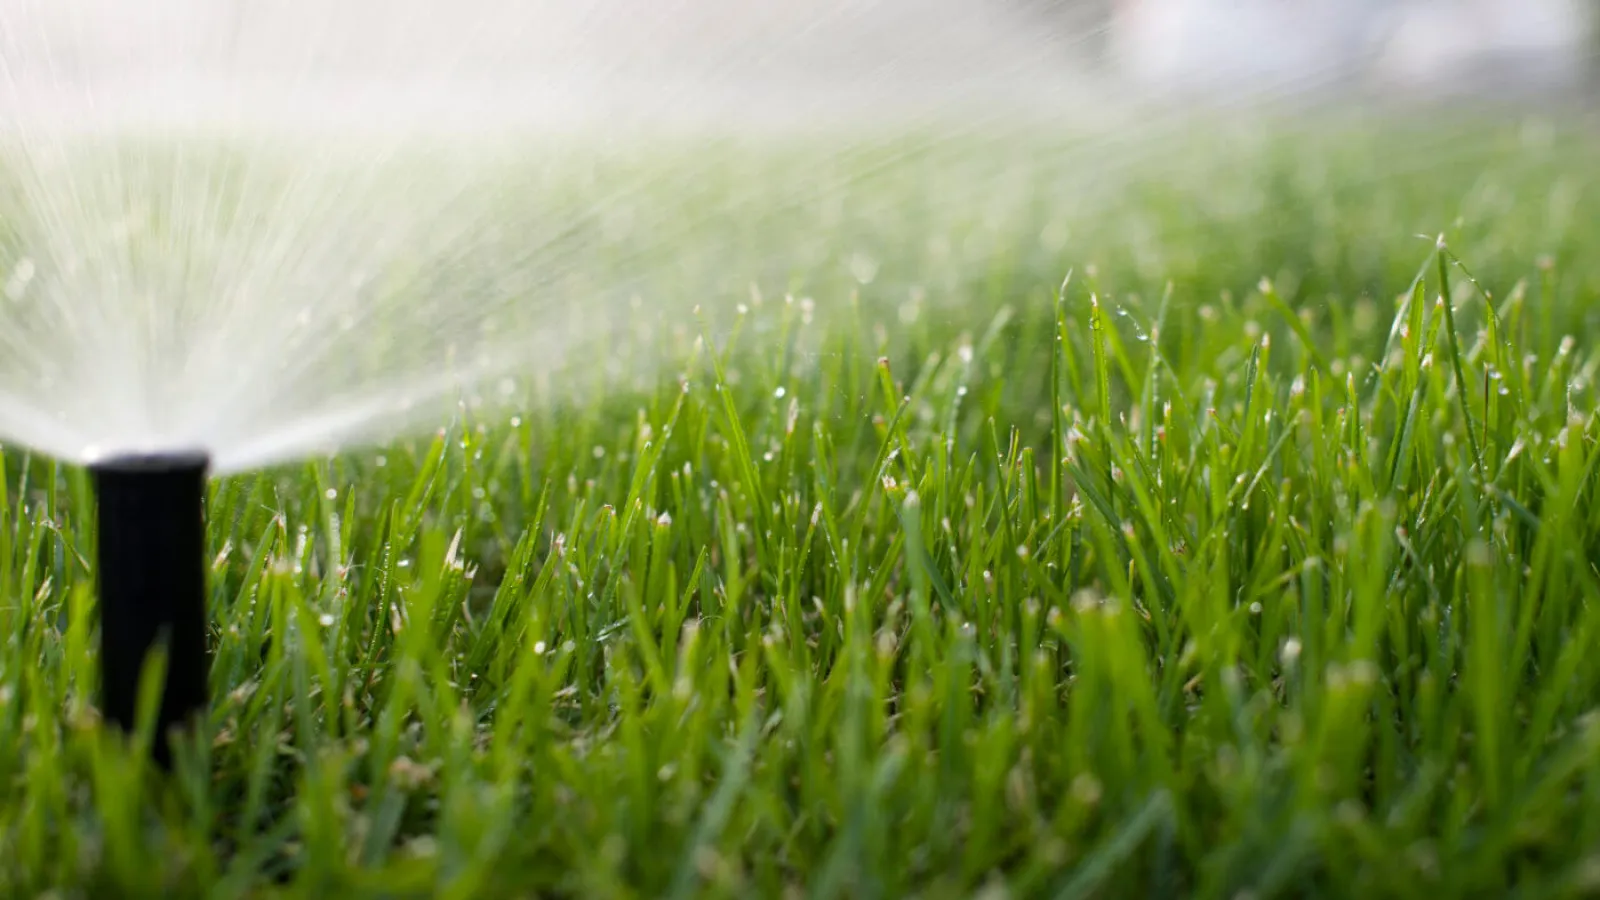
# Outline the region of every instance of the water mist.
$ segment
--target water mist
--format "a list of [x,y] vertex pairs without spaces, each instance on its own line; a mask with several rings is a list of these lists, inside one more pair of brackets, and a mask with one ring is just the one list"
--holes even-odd
[[[816,235],[857,243],[849,258],[864,258],[893,222],[982,221],[1038,205],[1040,185],[1051,184],[1062,223],[1089,222],[1141,163],[1182,164],[1183,112],[1105,75],[1104,45],[1151,72],[1194,72],[1169,29],[1150,28],[1162,5],[948,0],[778,2],[599,0],[278,0],[0,0],[0,438],[91,469],[100,501],[99,556],[106,716],[122,726],[134,720],[139,674],[153,646],[167,650],[162,731],[205,706],[204,484],[208,475],[242,472],[435,427],[459,411],[522,402],[528,385],[609,355],[623,333],[681,319],[703,298],[728,296],[809,265],[840,267]],[[1251,97],[1347,80],[1358,52],[1302,55],[1299,71],[1265,73]],[[886,213],[854,191],[896,177],[914,186],[922,206]],[[1074,135],[1030,149],[1019,135]]]

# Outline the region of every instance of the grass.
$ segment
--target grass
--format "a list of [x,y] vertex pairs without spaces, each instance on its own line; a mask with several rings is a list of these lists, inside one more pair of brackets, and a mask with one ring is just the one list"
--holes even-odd
[[[6,896],[927,896],[1585,896],[1600,891],[1600,491],[1595,347],[1600,281],[1587,136],[1530,151],[1519,130],[1481,135],[1482,154],[1429,165],[1393,153],[1393,134],[1281,140],[1174,181],[1149,180],[1059,247],[1051,204],[900,241],[894,231],[844,232],[832,261],[751,297],[707,297],[705,313],[633,334],[670,363],[531,391],[515,418],[468,410],[434,438],[216,482],[210,502],[215,706],[170,777],[153,771],[140,744],[103,730],[96,719],[91,500],[84,473],[8,451],[0,514],[0,889]],[[847,265],[876,234],[874,278]]]

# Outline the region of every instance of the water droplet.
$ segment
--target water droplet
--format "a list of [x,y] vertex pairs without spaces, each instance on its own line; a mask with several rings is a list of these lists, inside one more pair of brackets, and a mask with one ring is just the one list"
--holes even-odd
[[879,265],[876,260],[866,254],[858,253],[852,257],[849,267],[852,275],[862,285],[871,284],[875,279],[879,270]]
[[5,285],[4,292],[7,298],[13,300],[18,300],[24,295],[36,272],[35,266],[31,259],[25,258],[19,262]]

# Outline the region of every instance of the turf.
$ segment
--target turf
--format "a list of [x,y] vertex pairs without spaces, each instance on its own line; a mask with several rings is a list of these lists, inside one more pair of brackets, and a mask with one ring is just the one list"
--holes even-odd
[[[1591,137],[1481,129],[1475,152],[1434,161],[1394,154],[1394,134],[1291,138],[1129,191],[1089,224],[1057,219],[1047,198],[1009,220],[974,219],[939,234],[866,228],[824,265],[743,296],[707,296],[701,316],[635,332],[665,366],[614,366],[531,390],[519,409],[490,417],[468,408],[435,437],[214,483],[210,504],[214,710],[169,777],[96,720],[91,498],[84,473],[8,449],[0,522],[0,887],[6,896],[681,896],[966,897],[1587,896],[1600,890],[1600,421],[1595,418],[1600,271]],[[865,240],[877,240],[872,278],[857,264]]]

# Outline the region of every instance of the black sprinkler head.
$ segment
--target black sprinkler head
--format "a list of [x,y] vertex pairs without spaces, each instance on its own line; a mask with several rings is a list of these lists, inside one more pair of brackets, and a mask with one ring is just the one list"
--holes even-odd
[[129,732],[135,727],[140,680],[148,657],[157,646],[165,649],[165,672],[156,724],[155,758],[165,766],[171,761],[168,735],[174,727],[189,724],[206,706],[208,673],[204,505],[208,460],[202,453],[115,457],[90,466],[98,499],[98,575],[101,627],[102,710],[107,720]]

